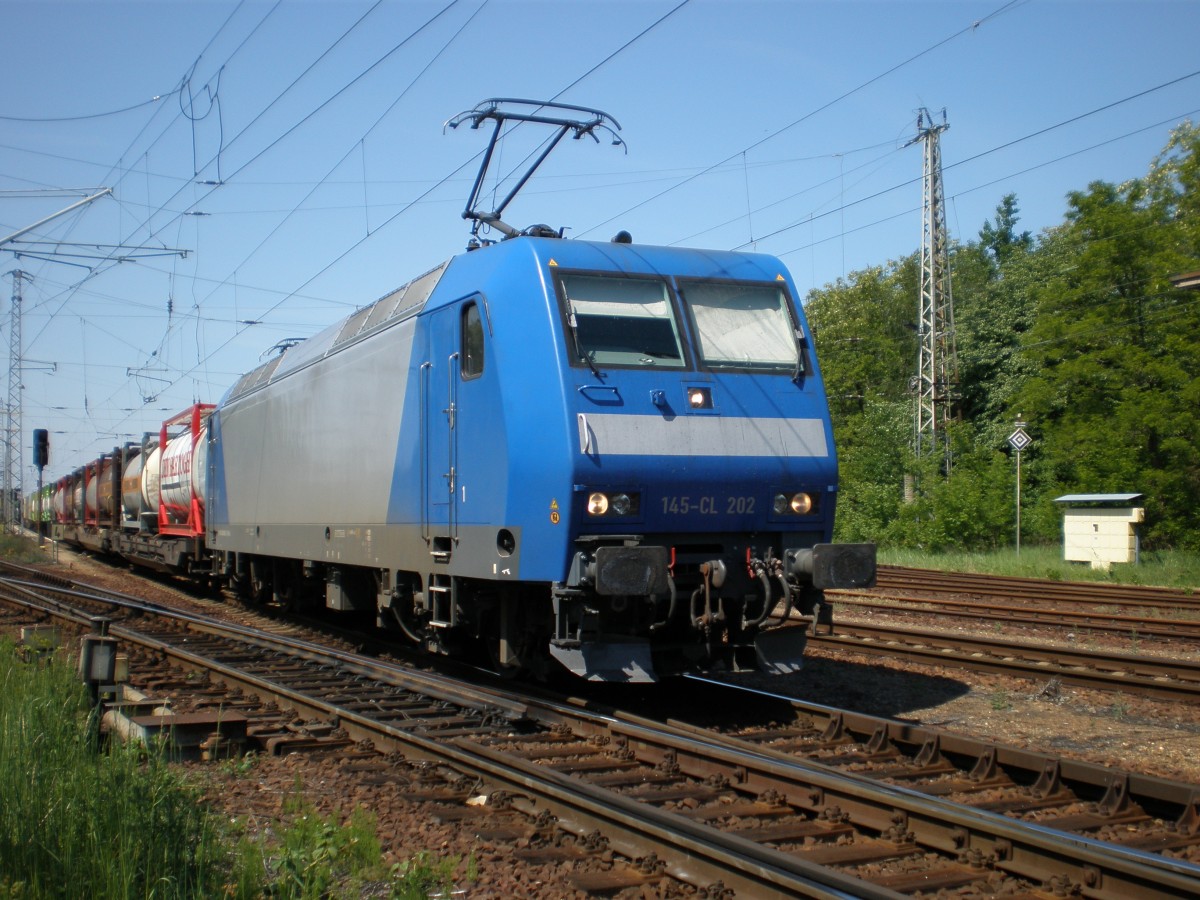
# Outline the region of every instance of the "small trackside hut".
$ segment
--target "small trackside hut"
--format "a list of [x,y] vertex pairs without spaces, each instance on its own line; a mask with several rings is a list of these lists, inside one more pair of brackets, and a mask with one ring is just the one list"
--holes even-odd
[[1075,494],[1062,496],[1053,500],[1064,507],[1063,519],[1064,561],[1088,562],[1093,569],[1109,569],[1113,563],[1138,563],[1140,559],[1140,537],[1137,526],[1145,520],[1145,509],[1140,504],[1145,495],[1138,493],[1119,494]]

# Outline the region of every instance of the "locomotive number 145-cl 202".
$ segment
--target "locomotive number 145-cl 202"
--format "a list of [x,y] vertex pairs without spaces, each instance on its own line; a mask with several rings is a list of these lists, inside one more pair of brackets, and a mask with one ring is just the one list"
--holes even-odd
[[[874,545],[830,543],[839,480],[828,408],[813,346],[791,277],[780,261],[767,255],[637,245],[624,234],[612,242],[566,241],[541,225],[518,233],[495,216],[478,216],[508,235],[449,260],[248,373],[214,406],[199,405],[165,422],[159,434],[96,461],[56,484],[52,527],[58,538],[222,584],[253,600],[374,612],[375,621],[436,652],[485,651],[493,668],[544,673],[559,665],[585,679],[648,682],[664,674],[718,669],[792,671],[800,664],[806,634],[792,612],[810,613],[826,588],[864,586],[874,581]],[[503,121],[490,106],[475,115]]]

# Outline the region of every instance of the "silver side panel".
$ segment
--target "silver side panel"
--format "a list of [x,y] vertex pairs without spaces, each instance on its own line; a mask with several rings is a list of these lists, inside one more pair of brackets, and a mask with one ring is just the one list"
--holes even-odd
[[[240,524],[372,525],[385,523],[416,324],[411,319],[284,377],[221,408],[220,417],[230,530],[236,535]],[[326,521],[312,523],[312,510],[321,510]]]

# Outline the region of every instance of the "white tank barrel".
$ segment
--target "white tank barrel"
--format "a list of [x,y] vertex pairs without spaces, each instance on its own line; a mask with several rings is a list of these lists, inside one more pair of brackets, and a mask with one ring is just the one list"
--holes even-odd
[[84,495],[86,502],[86,515],[94,515],[98,503],[97,492],[98,480],[94,473],[89,472]]
[[145,455],[139,452],[128,461],[122,475],[122,502],[125,518],[136,521],[144,508],[141,487],[141,477]]
[[160,470],[160,489],[163,504],[171,511],[185,514],[190,510],[193,499],[197,499],[202,509],[205,495],[207,459],[207,427],[202,427],[194,443],[190,431],[171,439],[162,455]]
[[157,514],[159,509],[161,447],[155,446],[148,456],[144,464],[141,477],[141,490],[143,507],[145,511]]

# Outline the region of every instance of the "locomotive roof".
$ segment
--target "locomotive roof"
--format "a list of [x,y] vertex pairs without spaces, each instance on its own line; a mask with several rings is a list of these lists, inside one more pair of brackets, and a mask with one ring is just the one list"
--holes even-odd
[[[762,281],[787,280],[787,270],[776,257],[754,253],[536,237],[519,237],[463,253],[446,261],[264,363],[239,379],[222,400],[223,404],[267,383],[273,378],[297,370],[346,344],[395,323],[417,315],[429,305],[436,306],[452,302],[463,295],[461,291],[449,290],[435,297],[437,286],[450,270],[481,287],[483,280],[510,265],[514,279],[543,270],[545,266],[598,271]],[[513,255],[526,256],[526,264],[511,262]]]
[[702,249],[610,242],[600,242],[529,237],[502,242],[487,250],[510,248],[512,252],[529,251],[542,262],[576,268],[647,274],[726,278],[744,280],[774,280],[781,275],[786,277],[786,269],[776,257],[764,254],[725,250]]

